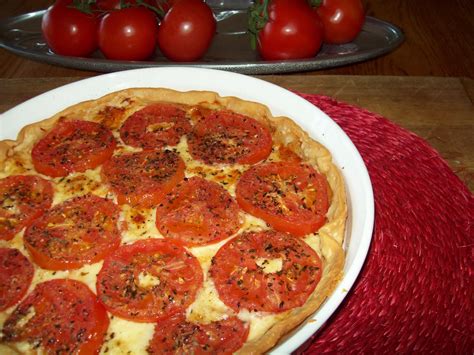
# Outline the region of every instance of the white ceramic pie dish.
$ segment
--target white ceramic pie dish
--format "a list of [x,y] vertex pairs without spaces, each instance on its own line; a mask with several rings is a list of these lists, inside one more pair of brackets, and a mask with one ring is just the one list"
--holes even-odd
[[359,273],[365,260],[372,236],[374,217],[373,191],[367,170],[359,153],[352,142],[338,125],[324,113],[309,102],[289,91],[273,84],[245,75],[216,70],[188,67],[167,67],[165,68],[151,68],[123,71],[94,77],[75,82],[44,93],[21,104],[0,115],[0,139],[15,139],[20,129],[26,125],[47,118],[71,105],[87,100],[98,98],[108,93],[131,87],[164,87],[182,91],[195,90],[208,90],[217,92],[222,96],[236,96],[243,99],[259,102],[268,106],[274,116],[286,116],[291,118],[309,133],[311,137],[325,145],[331,151],[335,163],[341,170],[344,177],[347,191],[349,216],[347,225],[345,246],[346,258],[344,277],[334,292],[314,315],[282,340],[278,346],[273,349],[272,353],[285,354],[294,351],[322,326],[341,303],[351,288]]

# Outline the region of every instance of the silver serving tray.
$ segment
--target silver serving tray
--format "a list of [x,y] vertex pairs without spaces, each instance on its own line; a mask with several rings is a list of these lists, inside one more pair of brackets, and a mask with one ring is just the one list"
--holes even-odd
[[0,46],[18,55],[34,60],[60,66],[84,70],[102,72],[111,72],[137,68],[182,65],[225,70],[246,74],[264,74],[298,72],[331,68],[363,61],[383,55],[393,50],[403,42],[404,36],[401,30],[396,26],[387,22],[371,17],[367,17],[361,33],[353,42],[341,45],[324,45],[318,54],[312,58],[302,60],[264,61],[260,59],[257,52],[251,49],[249,36],[246,31],[247,19],[247,12],[245,8],[232,9],[214,6],[213,10],[217,20],[217,33],[206,55],[199,61],[188,63],[180,63],[167,60],[158,49],[149,61],[118,61],[105,59],[99,51],[94,52],[90,58],[61,56],[54,54],[47,46],[41,32],[41,20],[45,10],[25,14],[4,19],[0,23]]

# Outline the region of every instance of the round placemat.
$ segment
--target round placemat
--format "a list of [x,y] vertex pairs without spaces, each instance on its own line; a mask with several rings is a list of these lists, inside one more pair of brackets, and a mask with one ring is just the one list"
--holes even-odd
[[340,125],[357,147],[368,169],[373,186],[375,201],[375,226],[371,246],[364,266],[352,290],[338,310],[321,330],[300,347],[296,354],[347,353],[367,354],[402,353],[474,354],[473,305],[473,239],[472,226],[474,206],[474,198],[468,189],[433,148],[416,135],[399,127],[381,116],[324,96],[299,94],[321,109]]

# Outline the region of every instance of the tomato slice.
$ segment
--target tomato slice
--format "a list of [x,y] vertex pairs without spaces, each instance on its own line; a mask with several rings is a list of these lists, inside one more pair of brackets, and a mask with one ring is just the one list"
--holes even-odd
[[317,231],[326,221],[326,214],[329,206],[328,187],[325,177],[310,166],[296,162],[275,162],[253,166],[242,175],[237,184],[236,191],[236,199],[242,209],[251,214],[264,220],[276,230],[286,232],[296,236],[303,236]]
[[156,217],[156,225],[160,232],[166,237],[182,243],[187,246],[203,245],[217,242],[237,232],[240,226],[238,205],[226,190],[218,184],[199,177],[192,177],[177,185],[173,190],[157,208]]
[[115,156],[104,165],[102,171],[102,175],[117,195],[118,204],[128,204],[148,208],[157,205],[184,177],[185,164],[176,152],[169,150],[163,151],[145,151],[133,153],[129,153]]
[[278,145],[277,150],[279,159],[282,161],[298,163],[301,163],[302,161],[301,157],[299,156],[293,151],[289,148],[283,145]]
[[229,111],[225,110],[214,111],[196,124],[193,130],[188,136],[188,142],[191,155],[196,159],[202,161],[207,164],[231,164],[235,163],[246,164],[253,164],[265,159],[270,154],[272,147],[272,141],[271,134],[268,128],[253,118]]
[[109,311],[114,315],[137,322],[153,322],[161,320],[173,314],[184,311],[194,300],[197,292],[203,282],[203,272],[197,259],[182,247],[171,242],[160,239],[147,239],[123,246],[105,260],[102,268],[97,277],[97,289],[98,297]]
[[40,173],[50,176],[55,177],[65,176],[73,172],[81,172],[97,167],[112,156],[116,143],[111,131],[103,125],[94,122],[73,120],[74,121],[67,121],[63,120],[58,122],[56,126],[32,148],[32,158],[35,169]]
[[177,145],[183,135],[187,134],[191,129],[191,124],[186,115],[185,111],[175,106],[167,104],[152,104],[132,114],[125,122],[120,130],[120,134],[123,141],[129,145],[146,149],[152,149],[161,148],[167,145]]
[[198,324],[186,321],[185,314],[177,314],[161,322],[157,323],[153,337],[147,350],[152,354],[189,354],[202,355],[211,353],[214,354],[231,354],[240,349],[248,336],[249,326],[236,317],[229,317],[223,320],[209,323],[210,324]]
[[251,311],[280,312],[303,305],[315,288],[321,277],[322,263],[317,253],[302,240],[283,233],[268,230],[257,232],[247,232],[231,240],[222,247],[213,258],[210,272],[222,301],[236,311],[247,309]]
[[24,175],[15,175],[0,180],[0,239],[9,240],[13,238],[23,227],[27,226],[36,218],[51,206],[54,192],[52,184],[48,181],[38,176]]
[[34,268],[30,262],[18,249],[8,248],[0,248],[0,311],[2,311],[17,303],[26,293],[31,283],[34,273]]
[[43,268],[51,270],[65,270],[79,268],[86,264],[97,262],[119,247],[121,239],[117,224],[120,212],[118,206],[111,201],[94,195],[87,195],[70,199],[54,207],[32,223],[25,232],[24,242],[34,262]]
[[75,280],[55,279],[38,284],[32,292],[23,300],[6,321],[2,330],[4,335],[2,340],[6,342],[19,342],[26,341],[34,347],[42,347],[40,353],[55,354],[98,354],[102,344],[109,324],[109,320],[105,308],[98,302],[94,293],[83,283]]

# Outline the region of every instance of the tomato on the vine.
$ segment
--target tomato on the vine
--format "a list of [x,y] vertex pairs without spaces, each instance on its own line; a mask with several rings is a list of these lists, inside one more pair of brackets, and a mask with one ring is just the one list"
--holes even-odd
[[[320,48],[322,43],[322,27],[318,16],[312,9],[306,1],[294,0],[271,0],[268,4],[266,11],[268,15],[268,21],[262,25],[262,23],[256,25],[257,45],[258,50],[263,60],[279,60],[308,58],[316,55]],[[266,2],[262,3],[257,3],[254,14],[261,17],[256,20],[261,22],[265,12],[264,6]]]
[[316,10],[320,17],[323,24],[324,32],[324,43],[337,44],[348,43],[355,39],[360,32],[364,23],[365,16],[363,6],[361,0],[323,0],[320,6]]
[[164,17],[159,26],[158,33],[158,44],[161,51],[168,59],[176,61],[192,61],[200,59],[205,53],[209,47],[214,36],[216,28],[216,21],[210,8],[206,3],[201,0],[177,0]]
[[87,56],[93,52],[98,46],[97,34],[99,22],[96,16],[82,12],[76,8],[70,7],[67,1],[59,1],[48,9],[43,17],[41,26],[43,35],[50,49],[57,54],[68,56]]
[[158,24],[157,18],[152,11],[144,7],[131,7],[109,12],[101,19],[99,30],[99,47],[103,53],[108,59],[121,60],[144,60],[150,57],[154,52],[156,45],[156,36]]

